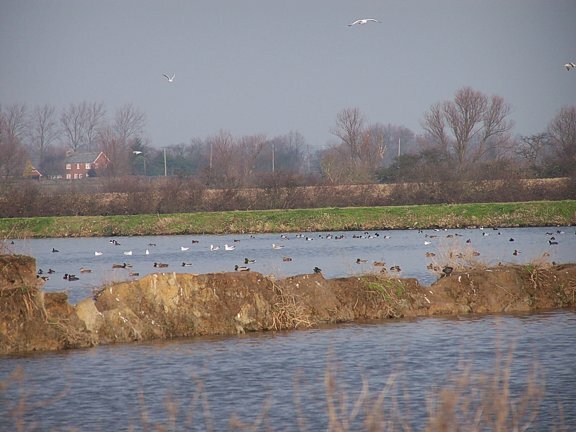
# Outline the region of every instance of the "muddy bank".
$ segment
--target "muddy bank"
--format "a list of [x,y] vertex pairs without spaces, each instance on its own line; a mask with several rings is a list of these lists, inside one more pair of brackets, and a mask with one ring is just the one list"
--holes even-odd
[[7,353],[54,350],[145,340],[216,334],[227,335],[248,332],[306,328],[325,323],[336,323],[362,320],[441,315],[506,312],[527,312],[560,308],[574,308],[576,303],[576,264],[548,266],[504,266],[485,269],[454,271],[450,276],[441,278],[430,286],[422,286],[416,279],[391,277],[377,274],[325,280],[321,274],[301,275],[278,280],[253,272],[202,274],[155,273],[138,280],[110,285],[74,306],[69,304],[65,293],[44,293],[36,276],[35,259],[23,256],[0,256],[0,353]]

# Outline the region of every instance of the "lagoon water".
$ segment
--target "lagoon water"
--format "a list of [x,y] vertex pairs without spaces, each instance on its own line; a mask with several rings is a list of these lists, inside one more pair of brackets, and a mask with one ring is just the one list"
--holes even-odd
[[[458,252],[475,251],[481,253],[476,259],[485,264],[510,263],[528,263],[545,253],[549,254],[547,260],[561,263],[576,262],[576,227],[543,227],[539,228],[428,230],[408,230],[290,234],[226,235],[120,237],[113,238],[77,238],[14,240],[14,244],[7,245],[11,251],[36,257],[37,265],[49,278],[44,287],[48,291],[68,291],[70,303],[75,303],[91,295],[93,290],[109,283],[132,279],[129,272],[136,272],[141,277],[149,273],[160,271],[191,273],[234,271],[234,265],[244,265],[244,258],[255,259],[255,263],[248,264],[251,270],[282,277],[312,272],[315,266],[321,268],[326,279],[381,270],[371,265],[375,261],[384,261],[388,268],[398,264],[402,270],[401,277],[415,277],[423,284],[431,284],[437,277],[425,267],[436,258],[426,258],[426,252],[441,254],[451,250]],[[62,279],[65,273],[76,275],[79,279],[71,282]],[[113,264],[130,264],[130,269],[112,269]],[[169,267],[160,269],[154,267],[154,262],[166,263]],[[225,244],[235,246],[235,250],[225,251]],[[81,273],[81,268],[91,269],[91,273]],[[209,250],[211,245],[220,248],[216,251]],[[47,275],[48,269],[54,269],[56,273]],[[273,249],[272,244],[280,245],[282,249]],[[367,263],[356,264],[358,257]],[[292,261],[283,261],[282,257],[291,257]],[[521,252],[517,255],[513,255],[515,249]],[[182,263],[191,264],[183,268]],[[114,239],[119,245],[111,244]],[[103,254],[96,256],[95,251]]]
[[[395,400],[402,418],[416,430],[424,430],[428,395],[448,383],[450,376],[458,376],[464,365],[470,365],[473,376],[494,372],[510,352],[514,354],[509,368],[512,397],[523,395],[534,367],[544,391],[543,401],[529,410],[539,413],[531,430],[543,431],[562,426],[567,430],[576,430],[576,365],[575,361],[576,311],[558,311],[531,315],[496,315],[453,318],[428,318],[335,326],[318,329],[242,335],[237,337],[215,337],[98,347],[90,349],[16,357],[0,358],[0,381],[7,386],[0,394],[0,430],[16,430],[17,425],[26,426],[25,430],[146,430],[146,425],[161,423],[168,430],[231,430],[229,420],[235,417],[246,423],[255,423],[263,412],[272,431],[328,430],[324,376],[329,367],[339,386],[338,395],[348,395],[348,410],[360,393],[363,379],[369,384],[369,395],[374,398],[393,380],[395,386],[386,393],[384,412],[391,413],[390,404]],[[362,430],[360,415],[349,430]],[[177,407],[174,426],[170,422],[170,409]],[[21,413],[16,407],[20,399],[26,403]],[[20,368],[20,378],[14,375],[15,368]],[[306,426],[299,430],[297,421]]]
[[[387,405],[395,401],[403,419],[416,430],[423,430],[429,394],[448,383],[467,364],[474,374],[492,373],[506,354],[513,351],[510,387],[513,395],[521,395],[534,367],[545,394],[532,430],[550,430],[561,425],[567,430],[576,430],[576,311],[557,311],[537,314],[473,316],[358,323],[289,332],[274,332],[227,337],[208,337],[112,346],[44,354],[0,357],[0,430],[16,430],[18,425],[27,430],[154,430],[145,426],[160,423],[168,430],[229,430],[232,416],[250,424],[263,417],[272,431],[328,430],[324,376],[332,369],[341,395],[347,394],[348,409],[361,392],[362,380],[368,382],[370,396],[375,397],[393,380],[394,385],[385,398]],[[423,283],[431,283],[436,277],[426,269],[425,253],[470,248],[480,252],[478,259],[487,264],[526,263],[548,253],[550,262],[576,262],[575,227],[551,228],[432,230],[324,233],[288,234],[288,240],[277,234],[255,235],[146,237],[116,238],[120,245],[115,246],[106,238],[14,240],[13,251],[36,257],[38,268],[56,270],[44,287],[50,291],[66,290],[72,303],[91,295],[93,289],[109,282],[130,279],[127,269],[112,269],[112,263],[128,262],[140,276],[154,271],[153,262],[169,263],[168,271],[201,273],[233,270],[235,264],[243,264],[245,257],[257,260],[251,266],[254,271],[281,276],[311,272],[314,266],[321,267],[326,278],[373,271],[372,261],[385,261],[388,266],[401,265],[403,277],[416,277]],[[62,280],[63,273],[75,273],[81,280],[70,282]],[[361,430],[362,415],[358,417],[349,430]],[[234,251],[224,251],[225,243],[236,246]],[[91,273],[80,273],[81,266],[93,269]],[[221,246],[219,251],[210,251],[211,244]],[[272,243],[284,245],[282,249],[272,249]],[[356,264],[356,258],[367,259],[365,264]],[[283,262],[282,256],[291,256],[292,262]],[[552,236],[558,244],[548,244]],[[193,264],[182,268],[182,262]]]

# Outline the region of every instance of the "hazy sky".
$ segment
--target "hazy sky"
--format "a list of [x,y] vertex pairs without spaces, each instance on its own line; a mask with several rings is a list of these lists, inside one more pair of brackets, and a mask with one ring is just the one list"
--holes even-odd
[[[488,95],[499,94],[511,105],[516,134],[526,135],[542,131],[562,106],[576,104],[576,70],[566,71],[563,66],[568,61],[576,62],[576,0],[138,0],[0,0],[0,105],[5,106],[15,103],[55,105],[57,109],[83,101],[104,103],[110,115],[124,103],[132,103],[147,115],[146,134],[155,147],[189,142],[194,136],[203,138],[224,129],[236,136],[265,133],[268,137],[299,131],[311,146],[321,146],[334,138],[330,133],[339,110],[357,106],[370,122],[405,126],[421,134],[421,119],[432,104],[453,98],[455,90],[467,85]],[[349,22],[361,17],[377,17],[382,23],[348,27]],[[177,75],[173,83],[168,83],[162,73]]]

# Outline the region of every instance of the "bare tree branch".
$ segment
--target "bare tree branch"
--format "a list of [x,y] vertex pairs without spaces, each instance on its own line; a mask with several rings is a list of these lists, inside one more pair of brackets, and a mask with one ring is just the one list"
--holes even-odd
[[441,147],[451,150],[457,162],[457,168],[461,172],[471,164],[484,158],[491,153],[495,157],[508,150],[510,139],[509,131],[512,127],[512,122],[507,120],[510,110],[509,105],[499,96],[488,97],[468,87],[457,90],[454,100],[435,105],[425,114],[423,127]]

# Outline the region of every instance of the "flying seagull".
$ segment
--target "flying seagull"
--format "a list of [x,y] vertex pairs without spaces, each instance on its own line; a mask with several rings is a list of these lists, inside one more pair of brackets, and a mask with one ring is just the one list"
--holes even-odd
[[570,62],[568,63],[567,63],[563,66],[567,69],[566,70],[570,71],[572,68],[576,68],[576,63]]
[[175,74],[173,74],[170,78],[168,75],[164,74],[163,75],[168,81],[169,82],[173,82],[174,78],[175,78]]
[[348,25],[348,26],[352,26],[358,24],[363,25],[368,23],[371,22],[381,23],[382,22],[378,20],[373,18],[366,18],[362,19],[359,19],[349,24]]

